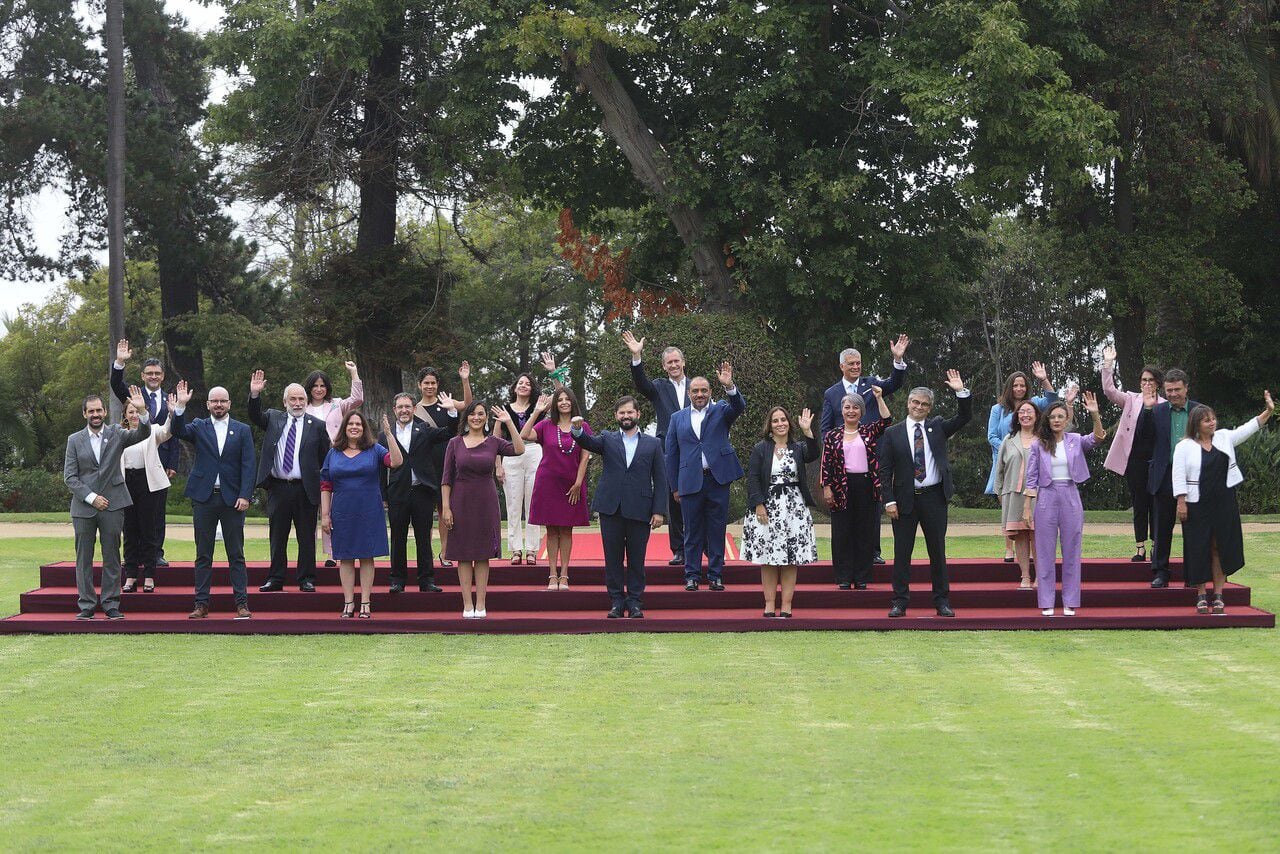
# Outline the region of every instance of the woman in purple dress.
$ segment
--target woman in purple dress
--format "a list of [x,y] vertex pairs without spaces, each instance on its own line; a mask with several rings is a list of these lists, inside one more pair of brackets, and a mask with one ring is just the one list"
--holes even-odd
[[[373,432],[362,413],[356,409],[346,415],[324,461],[321,473],[321,523],[323,532],[331,538],[333,557],[339,561],[339,573],[344,595],[343,619],[352,617],[355,609],[354,594],[357,561],[359,565],[361,596],[359,618],[369,618],[375,571],[375,558],[389,554],[386,523],[380,484],[381,467],[398,468],[403,461],[399,446],[392,441],[390,450],[375,441]],[[384,434],[393,436],[384,413],[382,423]]]
[[[488,410],[482,402],[474,401],[462,410],[460,435],[450,440],[447,447],[442,475],[442,524],[450,533],[444,557],[456,563],[463,600],[463,618],[470,619],[487,617],[486,594],[490,560],[500,557],[500,515],[495,475],[498,456],[520,456],[524,450],[524,443],[518,432],[513,431],[509,415],[500,407],[495,409],[495,417],[514,438],[510,442],[487,434]],[[475,585],[474,604],[472,598],[472,581]]]
[[[535,441],[542,447],[543,457],[538,468],[530,502],[529,523],[545,526],[549,568],[548,590],[569,590],[568,571],[572,548],[572,528],[589,524],[589,512],[585,484],[589,453],[578,444],[571,433],[572,419],[581,415],[577,399],[569,388],[561,386],[549,397],[541,396],[534,413],[551,412],[545,420],[530,419],[520,434],[527,441]],[[590,436],[591,429],[584,420],[582,430]]]

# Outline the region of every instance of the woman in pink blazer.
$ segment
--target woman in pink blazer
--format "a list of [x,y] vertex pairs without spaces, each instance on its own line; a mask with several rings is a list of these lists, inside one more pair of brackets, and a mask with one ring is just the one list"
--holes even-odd
[[[1078,486],[1090,478],[1084,455],[1107,436],[1101,421],[1096,395],[1086,390],[1084,399],[1093,421],[1093,433],[1086,435],[1065,432],[1070,419],[1067,405],[1060,400],[1049,405],[1040,421],[1037,440],[1031,447],[1026,470],[1024,496],[1034,499],[1034,522],[1038,604],[1045,616],[1053,616],[1056,590],[1055,568],[1058,540],[1062,547],[1062,595],[1064,616],[1072,616],[1080,605],[1081,575],[1081,549],[1084,519]],[[1024,511],[1024,523],[1032,523],[1031,501],[1027,501]]]
[[1141,562],[1147,560],[1146,541],[1154,538],[1154,521],[1150,496],[1147,491],[1148,469],[1155,442],[1152,408],[1165,400],[1157,394],[1163,377],[1161,370],[1148,366],[1143,368],[1140,378],[1140,392],[1121,391],[1115,387],[1114,378],[1115,348],[1109,345],[1104,348],[1101,372],[1102,387],[1107,398],[1123,410],[1117,432],[1104,464],[1105,468],[1124,477],[1129,489],[1133,511],[1133,522],[1136,546],[1132,561]]

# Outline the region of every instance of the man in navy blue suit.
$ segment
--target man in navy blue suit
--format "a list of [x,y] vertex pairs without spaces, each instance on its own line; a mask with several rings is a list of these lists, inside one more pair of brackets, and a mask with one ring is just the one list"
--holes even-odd
[[722,362],[717,376],[726,391],[727,400],[711,403],[710,382],[704,377],[695,377],[689,384],[690,408],[677,411],[671,418],[665,444],[667,478],[674,491],[673,499],[681,505],[685,520],[684,550],[686,590],[697,591],[704,550],[707,556],[710,590],[724,590],[722,578],[730,483],[744,476],[744,471],[729,439],[730,426],[746,409],[745,399],[734,385],[731,363]]
[[[163,386],[165,374],[160,359],[148,358],[143,363],[140,374],[143,381],[143,397],[151,425],[162,426],[167,421],[169,410]],[[150,501],[145,503],[153,515],[156,566],[163,567],[168,565],[163,556],[166,528],[166,510],[168,487],[150,493]],[[113,392],[122,404],[129,401],[130,391],[124,379],[125,365],[133,355],[127,338],[118,342],[116,360],[111,370],[110,383]],[[181,442],[171,438],[157,446],[159,458],[168,478],[172,479],[176,474],[181,458]]]
[[1176,519],[1176,501],[1173,494],[1171,461],[1174,447],[1184,437],[1189,413],[1199,403],[1189,399],[1189,385],[1187,373],[1179,368],[1173,368],[1165,373],[1163,383],[1165,402],[1159,403],[1152,409],[1155,443],[1149,469],[1148,492],[1152,497],[1154,530],[1152,562],[1153,577],[1151,588],[1167,587],[1170,578],[1169,565],[1171,550],[1171,540]]
[[621,430],[588,435],[582,431],[582,417],[574,417],[571,430],[576,440],[585,450],[603,457],[603,470],[590,506],[599,516],[606,566],[606,586],[612,601],[607,618],[619,618],[627,614],[632,618],[643,618],[642,599],[645,586],[645,557],[650,531],[663,523],[668,504],[668,493],[662,444],[655,438],[641,433],[638,427],[639,409],[635,397],[624,396],[615,404],[615,418]]
[[[637,391],[648,399],[654,408],[657,420],[657,437],[664,445],[671,417],[676,412],[689,407],[690,403],[689,388],[690,380],[685,373],[685,361],[681,349],[672,346],[662,350],[661,361],[665,377],[655,380],[647,376],[642,361],[645,339],[636,339],[631,331],[622,333],[622,340],[632,354],[631,367],[633,384]],[[681,506],[672,495],[669,504],[669,543],[672,554],[669,565],[684,566],[684,526]],[[674,482],[669,485],[674,491]]]
[[[872,387],[879,386],[886,400],[901,387],[906,375],[907,365],[904,360],[910,338],[901,333],[890,348],[893,359],[893,370],[888,378],[862,375],[862,357],[858,350],[850,348],[841,351],[839,362],[842,378],[825,390],[820,422],[820,438],[842,424],[842,400],[847,394],[856,393],[868,401],[873,401]],[[861,423],[867,425],[879,419],[878,408],[874,406],[864,407]],[[878,565],[884,565],[879,542],[880,525],[876,524],[874,538],[874,562]]]
[[187,481],[185,495],[191,499],[196,542],[195,583],[195,606],[189,617],[194,620],[208,617],[215,533],[220,523],[233,588],[237,619],[251,618],[247,603],[247,571],[244,555],[244,519],[255,485],[256,466],[253,436],[249,425],[229,418],[230,398],[227,389],[218,386],[209,390],[207,402],[210,418],[185,423],[184,412],[193,394],[184,380],[176,386],[177,407],[172,414],[172,435],[190,442],[195,449],[195,459]]

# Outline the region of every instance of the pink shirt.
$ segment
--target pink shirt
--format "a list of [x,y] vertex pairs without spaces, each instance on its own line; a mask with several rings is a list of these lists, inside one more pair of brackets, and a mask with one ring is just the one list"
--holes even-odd
[[855,434],[852,439],[843,439],[844,467],[846,472],[853,473],[867,473],[869,469],[865,444],[860,434]]

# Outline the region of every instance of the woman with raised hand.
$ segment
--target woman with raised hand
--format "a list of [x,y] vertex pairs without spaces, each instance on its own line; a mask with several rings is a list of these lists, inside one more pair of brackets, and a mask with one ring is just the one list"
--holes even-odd
[[[153,426],[147,438],[124,449],[121,455],[121,465],[128,491],[133,502],[124,512],[123,545],[125,581],[121,589],[122,593],[136,593],[139,574],[143,580],[143,593],[154,592],[158,550],[158,530],[154,522],[164,509],[156,505],[162,501],[170,482],[159,454],[159,446],[170,438],[170,422],[167,418],[163,424]],[[124,402],[123,425],[127,430],[136,430],[140,423],[140,411],[131,401]],[[167,398],[170,413],[177,407],[176,395],[170,393]],[[130,393],[142,394],[138,386],[130,386]]]
[[[590,512],[586,494],[586,472],[590,454],[577,443],[571,432],[574,418],[581,415],[577,399],[568,387],[561,385],[549,396],[541,396],[535,409],[535,418],[529,420],[519,434],[527,442],[537,442],[544,453],[536,475],[530,503],[529,523],[545,526],[549,568],[548,590],[569,590],[569,564],[571,556],[573,528],[589,525]],[[592,431],[584,420],[580,428],[589,436]],[[548,413],[545,419],[537,421],[536,414]]]
[[[356,409],[346,415],[324,461],[321,472],[321,522],[323,531],[331,537],[333,555],[339,562],[339,573],[344,595],[342,618],[351,618],[355,613],[356,564],[359,563],[360,603],[359,618],[370,618],[375,571],[375,558],[388,555],[387,526],[380,481],[382,467],[397,468],[404,462],[398,443],[392,441],[390,449],[376,442],[373,430],[362,413]],[[393,435],[384,412],[381,425],[384,436]]]
[[1119,391],[1114,383],[1115,348],[1109,345],[1104,348],[1101,370],[1102,388],[1108,399],[1122,410],[1117,432],[1104,464],[1105,468],[1124,477],[1129,490],[1133,511],[1133,526],[1136,546],[1132,562],[1147,561],[1146,541],[1154,538],[1154,518],[1151,495],[1147,492],[1150,463],[1155,445],[1155,427],[1152,415],[1153,408],[1165,399],[1158,394],[1164,374],[1155,367],[1145,365],[1140,374],[1140,391]]
[[[503,484],[507,514],[508,541],[512,554],[510,565],[534,565],[541,537],[539,526],[527,521],[537,472],[543,453],[542,445],[531,443],[525,445],[525,453],[506,460],[498,459],[496,476]],[[499,421],[494,432],[496,436],[512,441],[530,422],[535,424],[546,415],[537,411],[534,399],[535,383],[532,374],[522,372],[511,386],[508,402],[503,407],[510,417],[510,432],[505,422]]]
[[501,521],[495,477],[496,464],[499,457],[519,456],[526,448],[519,431],[513,431],[509,415],[500,407],[495,408],[494,416],[514,438],[509,441],[487,434],[489,410],[481,401],[474,401],[463,409],[460,421],[460,434],[448,442],[442,474],[442,525],[450,534],[445,556],[456,564],[463,601],[463,617],[467,619],[487,618],[486,597],[490,561],[500,557],[501,547],[500,529]]
[[[1274,412],[1274,402],[1269,392],[1264,390],[1265,410],[1237,429],[1218,429],[1215,410],[1205,405],[1195,406],[1188,415],[1186,435],[1175,447],[1172,464],[1173,493],[1177,501],[1177,518],[1183,523],[1185,584],[1198,588],[1197,613],[1225,614],[1223,595],[1226,579],[1244,566],[1242,527],[1236,489],[1244,478],[1236,462],[1235,448],[1261,429]],[[1213,604],[1208,603],[1208,586],[1212,582]]]
[[1024,519],[1027,504],[1034,508],[1034,499],[1026,495],[1026,481],[1027,465],[1032,447],[1036,441],[1040,415],[1039,407],[1032,400],[1024,400],[1016,406],[1011,431],[1002,444],[997,459],[995,487],[1001,502],[1002,533],[1014,543],[1015,557],[1021,573],[1019,589],[1030,590],[1036,586],[1032,578],[1030,556],[1032,545],[1033,525]]
[[842,424],[823,435],[819,482],[823,489],[824,500],[830,511],[833,568],[838,589],[866,589],[872,572],[879,521],[880,482],[877,444],[880,437],[891,424],[890,411],[879,386],[873,384],[870,390],[874,395],[880,419],[863,424],[862,420],[866,404],[862,395],[855,393],[845,394],[840,403]]
[[[989,495],[995,495],[996,468],[1000,447],[1012,430],[1013,414],[1017,406],[1024,400],[1031,400],[1042,412],[1050,402],[1059,399],[1042,362],[1032,362],[1032,374],[1044,393],[1030,398],[1031,380],[1023,371],[1015,371],[1007,377],[998,401],[990,410],[987,432],[987,438],[992,450],[992,466],[984,492]],[[1009,564],[1015,561],[1015,545],[1013,540],[1006,536],[1004,561]]]
[[[750,509],[743,523],[743,560],[760,565],[765,618],[791,618],[793,597],[799,565],[812,563],[817,560],[816,542],[810,508],[813,504],[805,474],[805,464],[819,459],[819,444],[812,431],[813,413],[806,407],[797,421],[804,440],[794,441],[795,426],[786,407],[773,406],[765,417],[764,438],[752,448],[747,473],[748,505]],[[774,611],[780,584],[781,588],[780,610]]]
[[[349,360],[344,363],[350,377],[350,395],[346,398],[333,398],[332,384],[327,374],[319,370],[313,371],[303,383],[307,396],[306,413],[325,422],[331,443],[335,440],[343,427],[347,416],[363,404],[363,384],[359,377],[356,364]],[[327,558],[324,565],[331,568],[337,565],[333,557],[331,538],[322,528],[322,545]]]
[[1062,550],[1062,595],[1064,616],[1073,616],[1080,606],[1081,586],[1081,552],[1084,518],[1079,488],[1090,476],[1084,455],[1106,437],[1095,395],[1087,390],[1084,394],[1085,406],[1092,416],[1093,432],[1086,435],[1066,431],[1071,417],[1067,405],[1061,401],[1051,403],[1040,419],[1037,441],[1032,445],[1028,461],[1024,495],[1036,501],[1025,501],[1023,511],[1023,522],[1030,526],[1034,523],[1038,604],[1045,616],[1053,616],[1056,593],[1056,551],[1060,539]]

